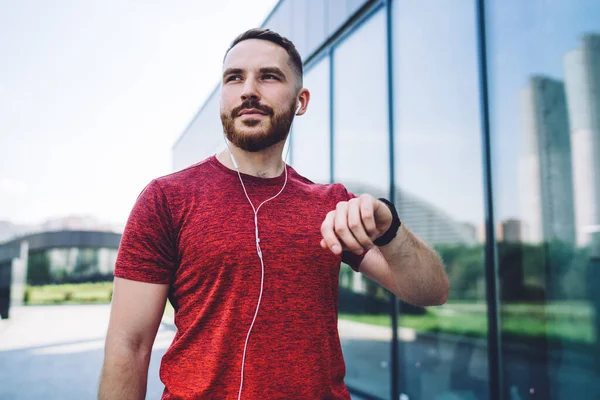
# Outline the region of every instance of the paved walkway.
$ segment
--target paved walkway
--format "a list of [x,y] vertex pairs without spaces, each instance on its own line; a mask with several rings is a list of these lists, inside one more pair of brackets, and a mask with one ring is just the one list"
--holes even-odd
[[[83,305],[79,306],[43,306],[13,307],[10,320],[0,320],[0,400],[77,400],[96,399],[99,376],[103,360],[104,339],[108,324],[110,309],[109,305]],[[469,338],[451,340],[443,335],[415,335],[411,330],[401,330],[399,334],[406,346],[401,365],[409,400],[422,399],[470,399],[487,397],[487,355],[485,347]],[[527,396],[532,388],[536,390],[537,398],[547,398],[543,391],[549,391],[561,398],[586,399],[600,399],[600,380],[597,371],[563,350],[557,354],[536,355],[525,351],[508,351],[503,354],[506,381],[513,383],[513,389]],[[390,343],[391,333],[389,329],[340,320],[340,336],[347,368],[346,383],[359,389],[386,399],[389,394]],[[164,322],[159,331],[154,345],[149,372],[147,399],[159,399],[163,389],[158,375],[160,360],[171,342],[175,332],[173,327]]]
[[[97,398],[97,390],[103,358],[104,340],[109,321],[110,305],[77,305],[75,306],[40,306],[12,307],[9,320],[0,320],[0,400],[92,400]],[[161,358],[171,342],[175,332],[172,326],[168,323],[161,325],[154,345],[149,372],[147,399],[159,399],[162,393],[163,387],[158,374]],[[355,335],[363,336],[366,332],[361,333],[357,331]],[[353,400],[362,400],[355,396]]]
[[[106,305],[81,305],[79,306],[33,306],[12,308],[10,319],[0,321],[0,399],[13,400],[71,400],[96,399],[98,383],[103,359],[104,339],[109,319],[110,307]],[[159,399],[163,388],[158,376],[160,360],[174,335],[174,331],[163,327],[159,331],[152,355],[149,376],[147,399]]]

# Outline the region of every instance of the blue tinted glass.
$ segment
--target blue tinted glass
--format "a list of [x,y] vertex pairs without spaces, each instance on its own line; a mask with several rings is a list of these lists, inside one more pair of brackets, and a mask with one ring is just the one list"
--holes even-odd
[[307,111],[304,115],[295,117],[291,139],[292,143],[291,147],[293,167],[301,174],[315,182],[322,183],[330,183],[330,104],[329,73],[330,67],[329,58],[325,58],[308,71],[304,78],[304,85],[311,93]]
[[385,12],[378,12],[339,46],[334,55],[334,170],[335,180],[344,183],[353,191],[372,194],[378,197],[389,195],[389,143],[385,32]]
[[600,275],[600,111],[600,3],[596,0],[490,0],[487,9],[491,121],[493,152],[494,193],[502,308],[501,324],[506,392],[514,398],[575,399],[600,399],[599,339]]
[[346,3],[344,0],[340,0],[336,1],[326,1],[325,3],[327,11],[327,34],[331,35],[339,29],[345,21],[347,16],[347,12]]
[[484,223],[481,136],[480,127],[478,68],[474,1],[453,2],[432,0],[396,2],[393,11],[394,24],[395,170],[396,204],[404,224],[437,250],[445,264],[451,286],[450,296],[446,304],[439,307],[417,308],[401,303],[399,319],[401,344],[399,352],[401,392],[410,399],[488,399],[487,320],[485,294],[484,239],[481,234]]
[[[356,194],[369,193],[378,197],[387,196],[389,188],[389,144],[385,33],[385,13],[380,11],[363,24],[334,50],[334,181],[344,183],[348,189]],[[343,265],[340,275],[339,332],[347,368],[346,385],[383,398],[388,398],[390,391],[390,372],[391,336],[388,292],[362,275],[354,272],[347,265]]]
[[306,21],[307,25],[306,32],[307,30],[307,53],[313,52],[325,39],[327,35],[326,7],[325,0],[306,0],[308,13],[308,17]]

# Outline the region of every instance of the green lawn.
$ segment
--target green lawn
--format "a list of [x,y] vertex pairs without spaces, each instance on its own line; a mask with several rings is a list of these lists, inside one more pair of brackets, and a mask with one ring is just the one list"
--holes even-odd
[[33,286],[27,286],[24,300],[25,304],[32,305],[59,304],[106,304],[111,302],[113,282],[101,282],[99,283],[67,284],[55,285]]
[[[596,343],[596,338],[593,326],[594,317],[593,312],[587,303],[572,303],[528,304],[510,304],[502,306],[501,315],[501,323],[502,331],[506,338],[537,338],[558,339],[585,345]],[[398,326],[412,328],[420,332],[440,332],[479,337],[484,337],[487,333],[487,315],[485,304],[473,303],[469,304],[461,303],[455,304],[449,303],[440,307],[431,307],[425,315],[400,315]],[[370,315],[340,314],[339,318],[348,320],[382,326],[391,327],[391,319],[389,315]]]
[[[583,345],[587,345],[597,342],[593,325],[595,316],[592,308],[585,302],[555,302],[544,304],[525,303],[513,304],[504,304],[501,309],[501,324],[504,337],[520,341],[530,339],[534,340],[542,338],[564,340]],[[487,311],[485,303],[454,302],[438,307],[429,307],[425,315],[400,315],[399,326],[414,329],[419,332],[440,332],[478,337],[485,337],[487,333]],[[35,286],[27,286],[25,303],[30,305],[51,304],[106,304],[111,302],[113,282]],[[342,314],[338,318],[391,328],[391,320],[389,315]],[[173,309],[168,301],[164,313],[172,318]]]

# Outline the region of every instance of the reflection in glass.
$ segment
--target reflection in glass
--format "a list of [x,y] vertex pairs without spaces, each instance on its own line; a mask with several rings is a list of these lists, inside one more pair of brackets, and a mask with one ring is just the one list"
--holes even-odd
[[394,2],[393,16],[395,125],[395,171],[396,205],[404,224],[436,249],[444,261],[451,284],[451,291],[447,303],[440,307],[413,307],[401,302],[399,318],[401,347],[399,353],[401,392],[410,399],[489,399],[487,343],[487,309],[485,293],[484,241],[481,233],[484,225],[482,163],[475,17],[475,1],[440,2],[434,1]]
[[317,183],[330,183],[330,95],[329,72],[330,67],[329,58],[325,58],[306,73],[304,79],[304,85],[311,93],[310,99],[307,111],[304,115],[295,117],[291,135],[291,157],[292,165],[300,174]]
[[490,95],[492,129],[495,214],[498,221],[498,259],[501,284],[501,321],[505,386],[505,392],[513,398],[574,399],[600,399],[599,326],[598,316],[600,277],[598,230],[600,215],[600,3],[594,0],[515,1],[493,0],[488,8],[488,32]]
[[343,183],[352,191],[358,193],[369,193],[377,197],[387,196],[389,188],[389,156],[388,145],[389,139],[387,118],[388,114],[386,73],[385,18],[384,12],[378,12],[339,46],[334,55],[334,181]]
[[[378,197],[388,197],[389,185],[389,133],[387,121],[388,112],[386,75],[385,14],[381,10],[363,24],[334,50],[333,115],[334,121],[334,181],[343,183],[354,194],[368,193]],[[388,399],[390,391],[390,375],[391,323],[388,292],[362,275],[354,272],[347,265],[342,265],[340,276],[339,311],[340,315],[339,332],[347,368],[346,383],[367,393]]]

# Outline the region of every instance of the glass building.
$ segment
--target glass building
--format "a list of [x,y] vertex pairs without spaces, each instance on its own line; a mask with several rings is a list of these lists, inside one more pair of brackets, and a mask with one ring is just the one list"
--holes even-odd
[[[347,367],[346,384],[355,396],[377,399],[600,399],[600,25],[600,0],[385,0],[281,0],[263,25],[293,40],[305,62],[305,85],[312,93],[308,111],[293,124],[289,163],[301,174],[318,183],[341,182],[354,192],[389,198],[396,204],[403,223],[435,247],[443,259],[452,284],[448,304],[425,309],[412,307],[343,265],[340,274],[339,331]],[[219,91],[217,87],[173,147],[173,170],[180,170],[213,154],[224,147],[219,113]]]
[[117,253],[121,237],[121,233],[98,231],[78,231],[65,230],[61,231],[46,231],[22,236],[0,244],[0,269],[7,277],[1,281],[6,284],[12,282],[11,271],[15,262],[23,262],[25,271],[24,276],[27,284],[34,285],[112,280]]

